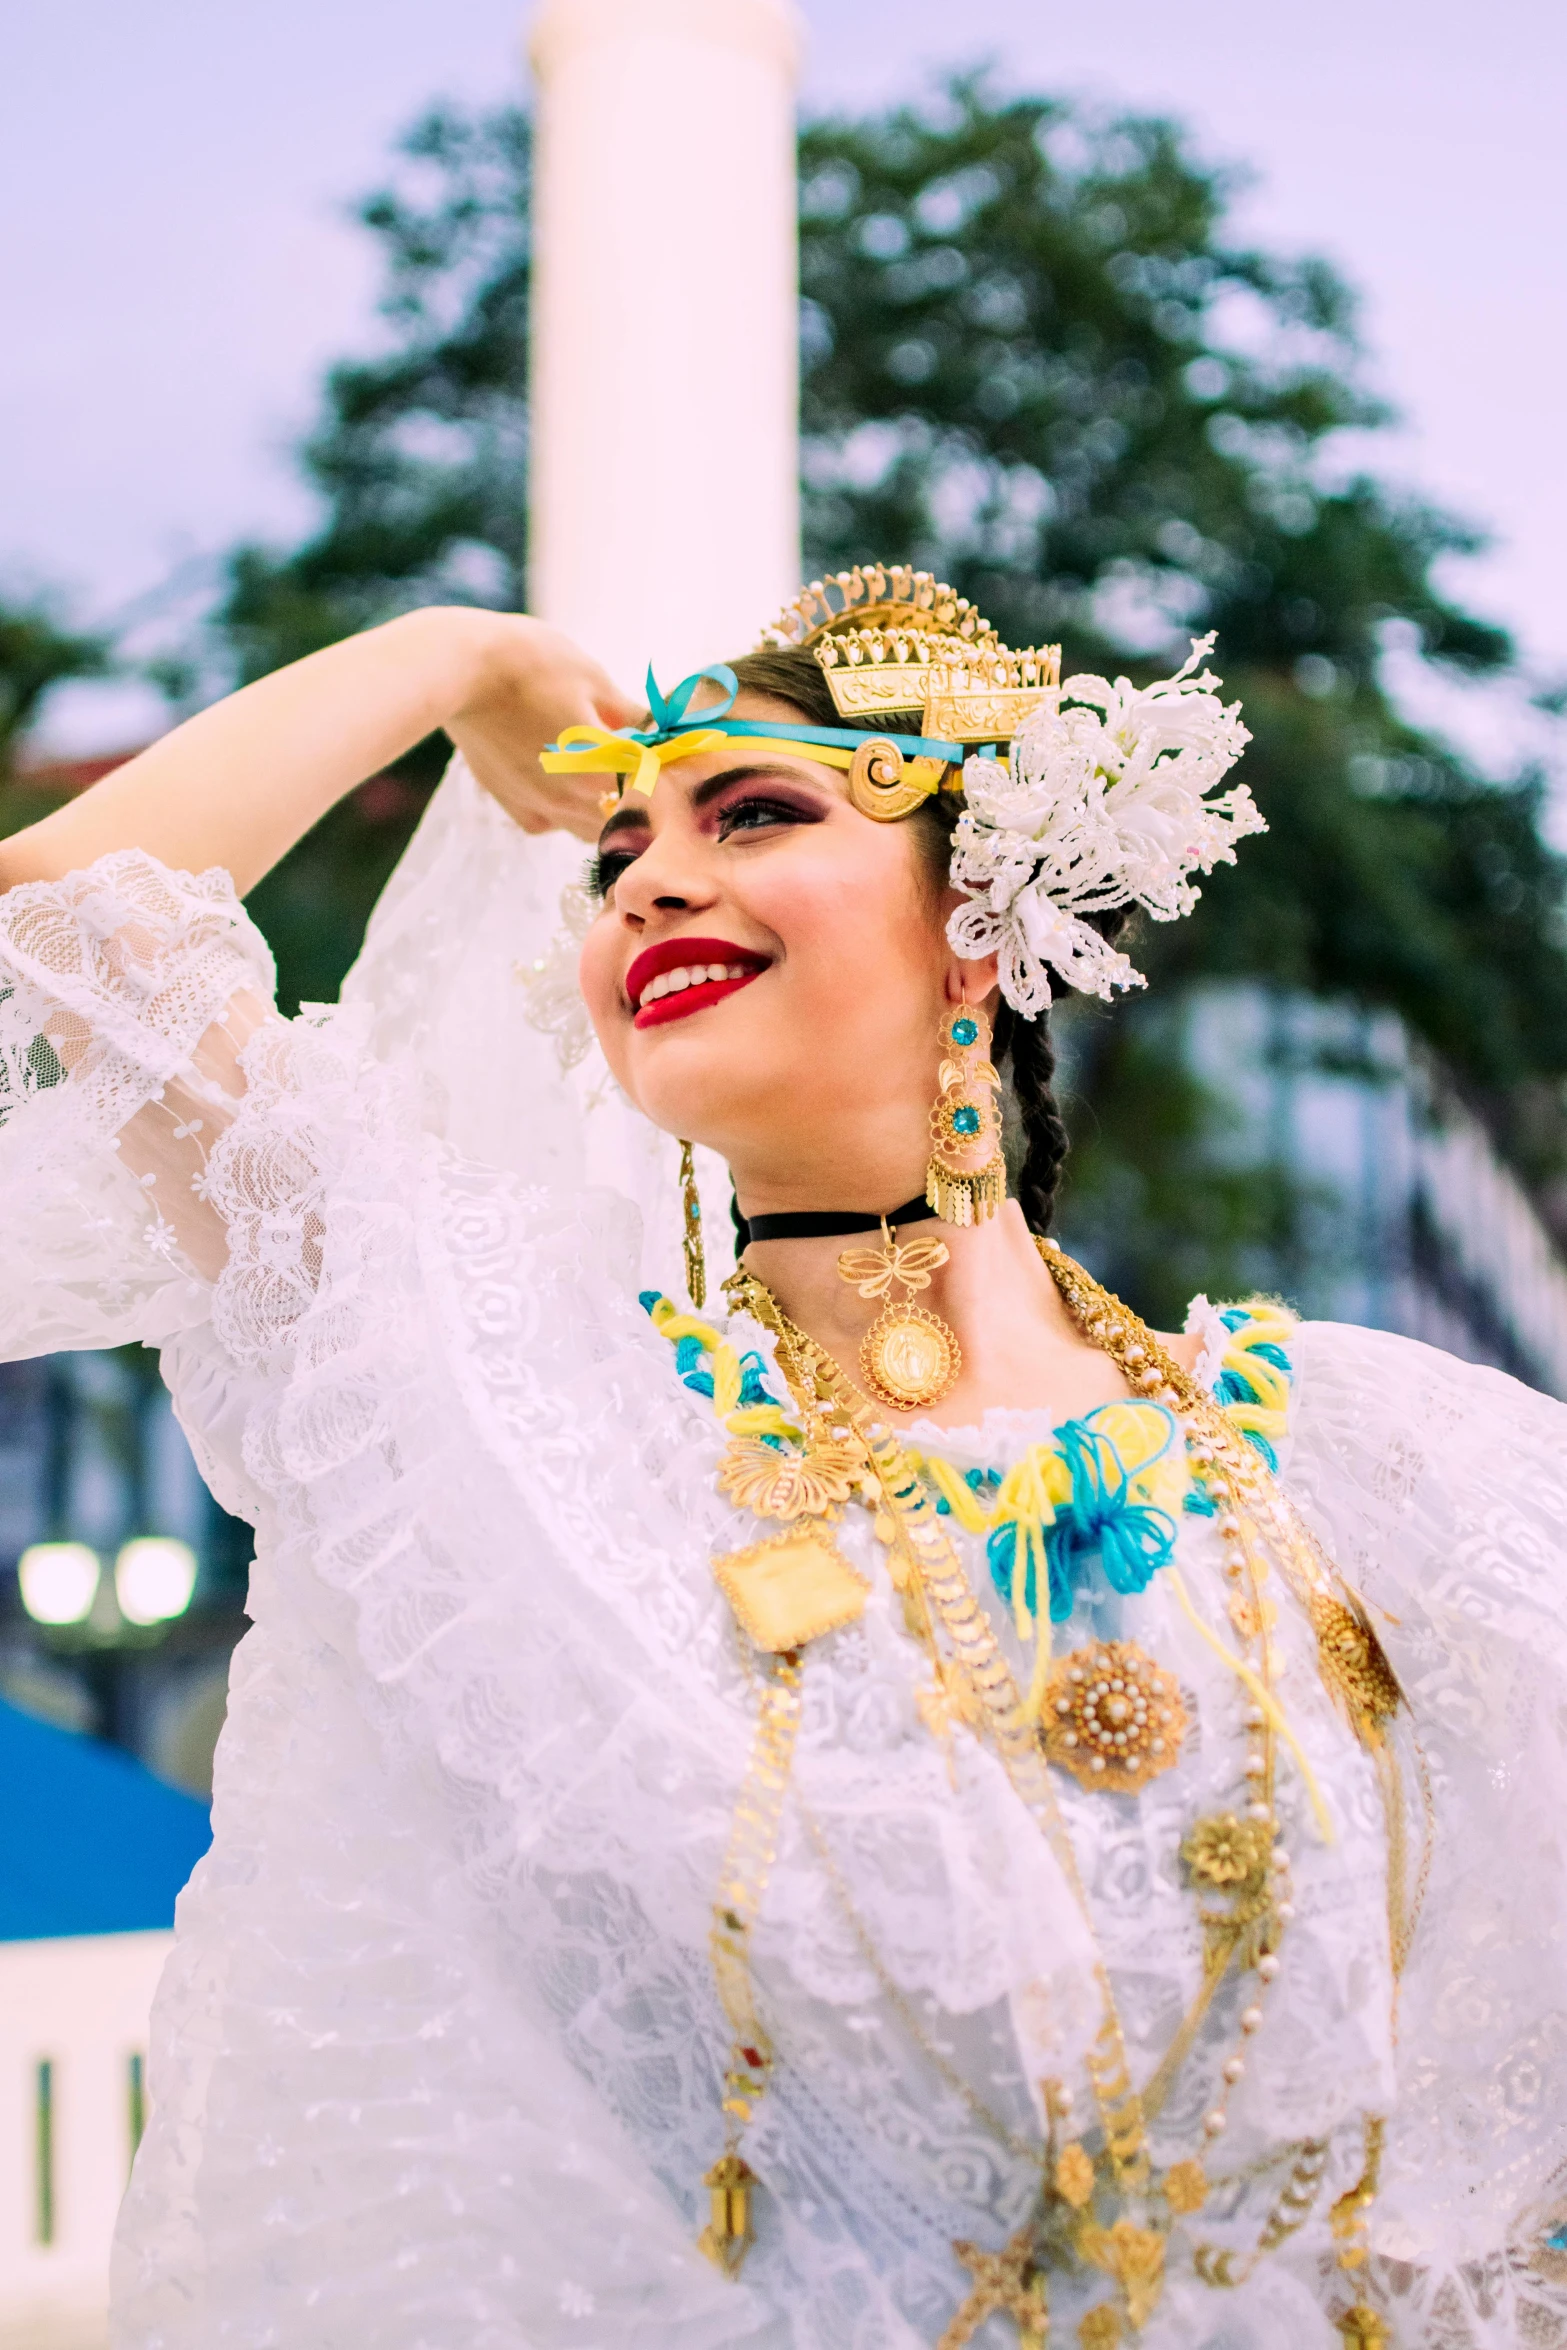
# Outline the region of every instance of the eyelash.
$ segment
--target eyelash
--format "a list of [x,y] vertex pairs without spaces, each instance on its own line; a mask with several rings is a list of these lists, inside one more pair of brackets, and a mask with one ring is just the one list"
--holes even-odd
[[629,853],[611,850],[597,853],[589,860],[585,877],[585,886],[589,895],[599,901],[604,900],[619,875],[634,861]]
[[[741,824],[740,818],[762,812],[762,824],[776,822],[809,823],[819,821],[819,817],[794,803],[761,793],[755,793],[733,802],[724,810],[719,822],[719,840],[726,840],[736,831],[760,828]],[[602,902],[619,877],[635,860],[635,853],[611,847],[595,855],[589,862],[586,885],[591,895]]]

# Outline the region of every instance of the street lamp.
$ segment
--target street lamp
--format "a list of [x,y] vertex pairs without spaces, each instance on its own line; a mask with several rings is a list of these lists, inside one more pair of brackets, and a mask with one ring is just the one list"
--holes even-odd
[[128,1623],[141,1627],[167,1622],[183,1614],[191,1602],[197,1575],[197,1556],[188,1544],[172,1537],[142,1537],[127,1542],[118,1553],[114,1571],[114,1585],[120,1611]]
[[35,1622],[51,1625],[69,1625],[83,1623],[91,1612],[99,1585],[101,1569],[98,1554],[89,1546],[77,1541],[35,1543],[23,1551],[17,1566],[23,1607]]

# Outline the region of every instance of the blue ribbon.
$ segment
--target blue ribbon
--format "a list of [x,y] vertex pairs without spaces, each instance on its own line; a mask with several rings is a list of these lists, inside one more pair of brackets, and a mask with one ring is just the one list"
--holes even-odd
[[[652,744],[689,729],[714,725],[729,713],[741,687],[733,668],[720,663],[687,675],[666,698],[660,691],[650,663],[646,676],[646,694],[653,726],[645,730],[624,730],[635,740]],[[697,687],[707,681],[719,686],[724,699],[688,717],[687,710]]]
[[[889,742],[907,757],[923,757],[961,764],[966,754],[963,746],[932,738],[884,732],[880,730],[816,728],[791,721],[738,721],[726,718],[721,724],[724,735],[751,736],[809,744],[816,743],[855,750],[871,738]],[[709,713],[701,712],[696,723],[705,723]]]
[[[613,731],[631,742],[652,746],[687,732],[716,727],[728,736],[786,740],[855,750],[867,740],[866,730],[822,728],[799,724],[790,720],[742,721],[728,716],[741,689],[736,673],[728,664],[716,664],[688,675],[665,697],[649,665],[645,685],[652,726],[642,729],[627,727]],[[937,758],[949,763],[961,763],[966,755],[963,745],[915,735],[890,734],[882,736],[906,756]],[[709,682],[718,687],[723,699],[692,712],[689,707],[698,686]]]

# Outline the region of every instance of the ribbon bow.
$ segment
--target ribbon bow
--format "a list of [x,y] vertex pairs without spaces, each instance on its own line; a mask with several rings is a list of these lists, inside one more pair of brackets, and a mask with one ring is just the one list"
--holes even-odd
[[[557,743],[545,748],[540,764],[551,773],[579,771],[619,774],[630,779],[627,788],[651,797],[664,765],[706,751],[724,739],[723,730],[714,724],[728,716],[740,687],[735,674],[722,663],[690,674],[665,698],[649,666],[646,689],[652,726],[612,730],[589,723],[564,728]],[[688,719],[688,706],[699,684],[716,683],[723,699]]]
[[[650,664],[645,681],[646,694],[653,725],[637,738],[651,741],[689,726],[709,725],[729,715],[739,691],[739,682],[733,669],[726,664],[716,664],[690,674],[681,681],[667,698],[660,692]],[[715,705],[705,708],[693,719],[686,716],[690,701],[697,687],[704,682],[711,682],[720,688],[723,698]]]
[[618,774],[629,778],[629,788],[650,797],[665,763],[704,752],[724,739],[721,732],[710,729],[689,731],[662,742],[648,742],[625,730],[610,730],[597,725],[581,724],[564,729],[557,743],[542,752],[540,765],[550,773],[578,771]]
[[949,1252],[943,1240],[924,1238],[907,1243],[893,1243],[881,1250],[845,1251],[838,1259],[839,1276],[856,1287],[859,1295],[867,1300],[886,1295],[895,1280],[911,1294],[929,1287],[933,1272],[948,1261]]

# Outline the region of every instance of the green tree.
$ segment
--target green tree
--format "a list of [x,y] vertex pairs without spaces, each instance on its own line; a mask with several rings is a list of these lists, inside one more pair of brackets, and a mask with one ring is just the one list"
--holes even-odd
[[[1227,175],[1200,166],[1169,122],[1130,119],[1097,125],[1049,98],[995,102],[966,80],[938,107],[812,125],[801,144],[806,529],[824,568],[885,545],[951,579],[1017,642],[1064,638],[1070,667],[1099,667],[1213,628],[1227,691],[1240,693],[1255,738],[1244,769],[1272,829],[1206,885],[1199,916],[1172,929],[1144,927],[1137,951],[1151,978],[1247,976],[1392,1006],[1444,1060],[1525,1174],[1542,1187],[1566,1164],[1567,968],[1560,923],[1564,867],[1541,839],[1538,778],[1499,788],[1398,718],[1380,683],[1388,625],[1401,622],[1427,659],[1463,676],[1499,673],[1512,658],[1506,636],[1466,614],[1432,584],[1438,558],[1475,548],[1473,532],[1363,476],[1334,478],[1333,436],[1387,421],[1362,386],[1351,295],[1328,266],[1240,249],[1226,234]],[[1119,1277],[1168,1312],[1189,1243],[1212,1262],[1270,1236],[1276,1257],[1289,1193],[1281,1169],[1230,1205],[1220,1231],[1201,1103],[1167,1101],[1151,1122],[1143,1008],[1076,1022],[1088,1141],[1073,1173],[1080,1208],[1119,1233]],[[1159,1213],[1104,1215],[1126,1192],[1141,1119],[1141,1193]]]
[[304,474],[322,501],[323,524],[302,546],[281,553],[247,545],[233,556],[219,627],[229,663],[242,682],[403,609],[444,600],[514,608],[522,602],[526,519],[529,131],[525,118],[511,110],[471,117],[444,108],[431,112],[399,143],[397,180],[361,204],[357,216],[382,247],[386,347],[378,356],[334,365],[325,380],[322,417],[299,452]]
[[[1497,786],[1400,719],[1381,686],[1382,649],[1395,622],[1449,674],[1501,674],[1511,647],[1434,585],[1436,562],[1477,542],[1449,517],[1336,469],[1335,436],[1385,421],[1363,383],[1350,293],[1327,265],[1243,249],[1228,227],[1231,184],[1163,120],[1099,121],[1052,98],[998,98],[968,79],[924,106],[808,125],[801,140],[803,464],[810,560],[825,568],[871,553],[911,557],[951,579],[1017,642],[1064,638],[1069,668],[1163,662],[1176,638],[1212,627],[1227,688],[1242,694],[1255,737],[1245,771],[1273,829],[1209,884],[1194,922],[1143,932],[1139,959],[1160,981],[1238,974],[1391,1006],[1442,1056],[1528,1179],[1543,1188],[1566,1167],[1567,963],[1560,928],[1563,868],[1541,839],[1537,780]],[[232,671],[247,676],[410,603],[453,594],[501,604],[520,598],[525,504],[528,131],[520,115],[440,112],[405,140],[392,186],[361,213],[386,252],[385,350],[333,372],[303,462],[324,503],[321,527],[298,549],[236,555],[217,635]],[[1144,1236],[1118,1267],[1136,1295],[1162,1306],[1167,1263],[1223,1265],[1255,1243],[1278,1250],[1291,1213],[1288,1169],[1244,1192],[1204,1193],[1209,1105],[1171,1097],[1137,1142],[1149,1058],[1137,1012],[1073,1021],[1080,1104],[1079,1204],[1101,1222],[1139,1151],[1138,1195],[1159,1212],[1116,1222]],[[301,993],[328,993],[433,770],[429,748],[409,762],[406,798],[373,820],[350,804],[288,862],[255,901]]]
[[77,631],[66,624],[55,601],[43,595],[12,602],[0,601],[0,793],[0,829],[11,830],[32,816],[11,811],[10,801],[13,790],[19,803],[29,802],[32,796],[15,788],[13,778],[16,750],[52,687],[69,680],[103,673],[109,662],[103,639]]
[[[303,471],[322,502],[322,525],[295,549],[245,546],[234,552],[211,643],[197,649],[194,674],[238,684],[403,610],[435,602],[473,602],[508,609],[522,604],[526,514],[529,129],[515,110],[472,116],[436,109],[399,143],[395,181],[363,202],[358,215],[383,251],[385,348],[376,356],[335,365],[325,380],[321,418],[299,452]],[[434,738],[333,812],[260,884],[249,905],[277,953],[284,1005],[334,997],[374,904],[442,767],[447,746]]]

